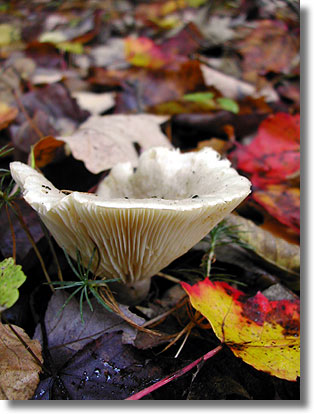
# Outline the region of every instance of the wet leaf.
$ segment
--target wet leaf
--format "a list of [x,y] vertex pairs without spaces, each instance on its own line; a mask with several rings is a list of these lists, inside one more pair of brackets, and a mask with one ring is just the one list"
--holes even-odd
[[300,318],[299,301],[282,300],[278,301],[269,301],[260,291],[253,297],[247,299],[244,293],[230,286],[224,282],[211,282],[208,278],[192,286],[182,282],[182,285],[189,295],[193,307],[204,315],[209,321],[217,337],[229,347],[235,355],[241,358],[247,363],[258,369],[283,379],[294,381],[300,374],[300,339],[299,332]]
[[112,332],[104,334],[97,339],[91,341],[73,355],[58,372],[58,377],[48,377],[39,384],[34,399],[66,399],[81,400],[85,399],[92,400],[119,400],[124,399],[133,393],[151,384],[165,374],[164,371],[156,361],[149,359],[143,351],[136,349],[129,345],[123,345],[121,338],[121,332]]
[[[26,400],[31,398],[35,391],[39,380],[39,375],[41,368],[18,338],[7,325],[0,324],[0,399],[13,400]],[[13,328],[42,363],[41,346],[37,340],[31,340],[23,330],[17,326],[13,326]]]
[[26,279],[26,277],[22,270],[22,268],[20,265],[16,265],[13,258],[8,258],[0,262],[0,313],[4,310],[10,308],[18,300],[19,294],[18,288],[23,284]]
[[[74,297],[62,311],[63,304],[67,301],[69,295],[64,291],[59,290],[54,293],[49,302],[45,316],[45,325],[49,347],[48,347],[50,354],[54,360],[54,364],[56,368],[60,368],[71,357],[78,351],[82,349],[85,345],[106,333],[119,331],[122,332],[122,342],[126,344],[133,344],[137,335],[137,330],[132,327],[119,316],[112,312],[108,311],[97,302],[91,298],[93,309],[92,311],[87,303],[83,303],[83,311],[84,325],[82,322],[80,312],[80,307],[78,302]],[[145,320],[130,312],[127,306],[120,305],[122,311],[137,324],[141,325]],[[34,337],[41,342],[42,336],[40,326],[37,326]]]

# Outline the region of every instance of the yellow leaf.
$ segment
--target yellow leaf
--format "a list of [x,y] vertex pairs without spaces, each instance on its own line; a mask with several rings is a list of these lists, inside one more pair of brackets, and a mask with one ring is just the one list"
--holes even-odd
[[244,293],[235,289],[224,282],[211,282],[208,278],[192,286],[182,282],[182,285],[189,295],[193,307],[205,316],[209,321],[217,337],[229,347],[235,355],[241,358],[247,363],[258,369],[283,379],[294,381],[300,374],[300,345],[299,328],[300,322],[299,301],[282,300],[278,301],[269,301],[260,291],[253,297],[247,300]]

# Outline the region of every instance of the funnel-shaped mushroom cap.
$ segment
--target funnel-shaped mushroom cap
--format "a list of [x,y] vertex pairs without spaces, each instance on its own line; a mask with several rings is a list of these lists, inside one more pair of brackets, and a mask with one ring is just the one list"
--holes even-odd
[[220,221],[238,205],[250,193],[250,182],[231,168],[229,160],[221,160],[216,152],[208,148],[198,152],[182,154],[177,150],[171,150],[164,148],[153,148],[141,154],[136,172],[128,163],[116,165],[100,185],[97,194],[74,192],[67,195],[58,190],[38,172],[26,165],[16,161],[10,165],[13,178],[22,189],[25,200],[36,210],[60,246],[64,247],[71,256],[75,258],[77,248],[81,253],[83,262],[86,266],[96,245],[99,258],[95,257],[94,272],[99,276],[105,278],[119,277],[126,283],[132,283],[152,276],[187,251],[200,240]]

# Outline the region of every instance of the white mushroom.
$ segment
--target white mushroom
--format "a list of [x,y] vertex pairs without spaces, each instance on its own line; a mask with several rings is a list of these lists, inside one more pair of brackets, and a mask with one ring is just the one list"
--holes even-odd
[[140,296],[148,291],[151,277],[187,251],[199,241],[220,221],[237,206],[250,192],[250,182],[231,168],[229,160],[221,160],[219,154],[209,148],[196,152],[181,154],[179,150],[174,150],[160,147],[147,150],[140,156],[138,168],[134,171],[130,163],[117,164],[99,186],[97,194],[75,192],[65,194],[58,190],[42,175],[30,167],[19,162],[10,163],[12,176],[21,188],[25,199],[37,212],[60,246],[64,247],[71,257],[75,258],[77,249],[81,252],[83,264],[87,264],[96,245],[99,258],[95,257],[94,272],[100,278],[120,278],[124,285]]

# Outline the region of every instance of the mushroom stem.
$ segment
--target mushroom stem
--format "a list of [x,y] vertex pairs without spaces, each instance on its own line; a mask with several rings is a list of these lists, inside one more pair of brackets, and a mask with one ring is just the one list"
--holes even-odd
[[151,280],[150,278],[147,278],[134,283],[128,283],[128,284],[116,282],[110,283],[110,288],[116,299],[119,303],[127,305],[136,305],[146,298],[150,288]]

